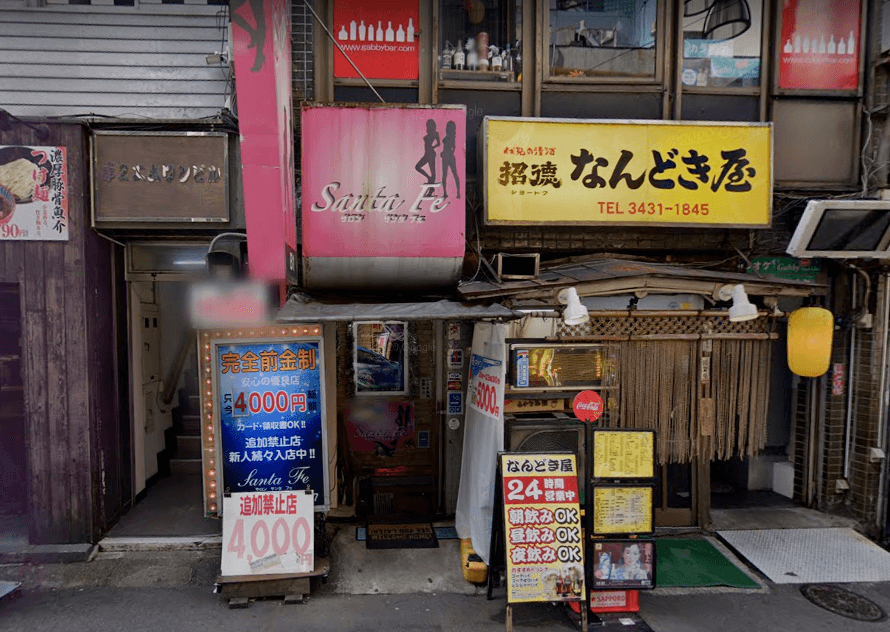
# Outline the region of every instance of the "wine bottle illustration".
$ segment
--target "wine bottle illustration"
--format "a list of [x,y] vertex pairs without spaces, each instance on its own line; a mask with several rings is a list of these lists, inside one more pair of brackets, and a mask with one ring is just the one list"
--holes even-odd
[[398,42],[404,42],[405,40],[405,33],[401,24],[400,23],[396,32],[395,41]]
[[366,27],[363,20],[362,20],[358,28],[358,33],[360,42],[361,41],[365,41],[366,37]]
[[382,26],[382,21],[378,21],[378,25],[376,33],[376,39],[381,42],[384,41],[384,32]]
[[357,25],[356,23],[353,19],[350,24],[350,40],[354,41],[357,40]]
[[346,29],[345,25],[341,25],[341,29],[338,33],[338,39],[341,40],[348,40],[348,33]]
[[415,33],[415,29],[413,23],[413,18],[409,18],[409,23],[407,28],[406,41],[409,42],[414,42]]
[[833,35],[831,35],[827,46],[826,50],[828,54],[832,55],[836,54],[837,50],[837,45]]
[[385,41],[389,42],[393,42],[394,40],[394,32],[391,25],[391,21],[388,22],[388,27],[385,34]]

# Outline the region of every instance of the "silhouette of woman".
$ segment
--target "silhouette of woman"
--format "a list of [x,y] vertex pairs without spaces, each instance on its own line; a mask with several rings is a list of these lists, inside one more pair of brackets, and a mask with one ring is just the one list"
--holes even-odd
[[[415,165],[415,169],[427,178],[427,184],[433,184],[436,180],[436,154],[435,150],[440,144],[439,134],[436,128],[436,122],[432,119],[428,119],[426,124],[427,134],[423,137],[424,143],[424,154],[420,161]],[[429,167],[429,173],[423,169],[424,165]]]
[[[264,11],[263,0],[231,0],[231,18],[234,23],[246,31],[250,36],[248,48],[256,48],[254,64],[250,71],[259,72],[265,63],[265,56],[263,51],[267,34]],[[247,2],[255,24],[254,27],[237,12]]]
[[460,199],[460,181],[457,173],[455,157],[456,131],[456,123],[450,120],[446,125],[446,131],[442,145],[443,149],[441,153],[443,178],[442,179],[443,191],[444,197],[447,197],[447,176],[450,169],[455,182],[457,199]]

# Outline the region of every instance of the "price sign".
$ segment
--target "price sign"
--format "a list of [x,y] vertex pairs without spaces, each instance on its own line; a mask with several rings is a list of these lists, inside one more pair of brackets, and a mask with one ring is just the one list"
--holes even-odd
[[473,353],[470,364],[470,381],[468,387],[469,406],[483,414],[494,419],[498,419],[502,413],[504,398],[505,366],[501,360],[488,358]]
[[308,490],[287,492],[258,492],[236,493],[224,498],[223,529],[223,544],[221,570],[222,576],[234,576],[308,573],[314,569],[314,534],[313,521],[314,503],[312,493]]
[[500,455],[503,486],[508,594],[508,602],[557,601],[580,601],[585,594],[583,556],[584,548],[581,530],[578,485],[575,456],[571,454],[527,454],[508,453]]
[[653,486],[593,486],[593,494],[594,534],[600,535],[615,534],[644,534],[652,533],[654,529],[653,512]]

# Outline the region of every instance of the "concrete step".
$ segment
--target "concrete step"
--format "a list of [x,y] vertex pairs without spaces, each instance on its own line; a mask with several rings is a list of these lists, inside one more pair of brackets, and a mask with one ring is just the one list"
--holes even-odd
[[201,439],[200,435],[176,435],[176,442],[177,447],[176,454],[176,458],[181,459],[201,459]]
[[200,474],[202,471],[202,460],[199,458],[192,459],[184,458],[175,458],[170,460],[170,465],[171,473],[196,473]]
[[200,436],[201,432],[201,417],[197,414],[185,414],[187,415],[182,415],[180,425],[181,426],[179,434],[184,435],[191,435]]

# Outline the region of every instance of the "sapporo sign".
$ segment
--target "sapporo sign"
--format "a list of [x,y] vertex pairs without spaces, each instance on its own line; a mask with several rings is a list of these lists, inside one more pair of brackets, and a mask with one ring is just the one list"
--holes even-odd
[[486,224],[512,225],[535,223],[562,225],[581,224],[769,227],[772,193],[772,130],[770,124],[696,123],[641,121],[534,120],[514,118],[487,117],[483,124]]
[[229,222],[228,193],[228,168],[227,135],[223,133],[174,133],[96,132],[93,138],[93,156],[94,220],[98,223],[117,222]]
[[574,454],[532,454],[504,453],[500,455],[503,487],[507,573],[508,602],[559,601],[579,601],[585,599],[583,548],[583,539],[581,529],[577,471]]

